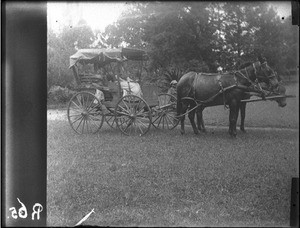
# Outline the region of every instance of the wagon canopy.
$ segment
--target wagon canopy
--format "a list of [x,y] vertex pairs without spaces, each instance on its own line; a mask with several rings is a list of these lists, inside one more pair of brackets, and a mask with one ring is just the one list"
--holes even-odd
[[74,55],[70,56],[70,68],[76,64],[77,62],[84,63],[97,63],[103,65],[107,64],[111,62],[119,62],[127,60],[136,60],[138,61],[147,60],[147,56],[145,51],[137,49],[127,48],[117,48],[113,49],[81,49],[77,51]]

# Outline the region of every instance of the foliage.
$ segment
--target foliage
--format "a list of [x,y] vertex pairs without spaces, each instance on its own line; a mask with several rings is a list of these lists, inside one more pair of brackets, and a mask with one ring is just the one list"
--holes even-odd
[[72,88],[75,86],[75,83],[72,72],[69,68],[69,60],[70,56],[74,54],[78,49],[84,48],[88,48],[93,42],[95,38],[93,33],[90,27],[83,21],[79,21],[78,25],[74,27],[64,27],[61,33],[57,35],[50,28],[48,31],[48,46],[47,44],[48,56],[47,73],[48,91],[53,85],[66,86]]
[[248,61],[256,61],[257,55],[261,54],[265,56],[270,66],[281,74],[286,74],[297,67],[297,60],[298,40],[297,27],[291,25],[291,17],[282,21],[272,7],[266,2],[174,2],[170,3],[164,2],[131,2],[127,4],[127,10],[123,12],[118,21],[106,27],[105,31],[94,31],[82,20],[74,27],[66,27],[58,34],[54,34],[49,28],[48,37],[48,86],[56,85],[74,87],[72,73],[68,68],[69,56],[75,53],[77,48],[112,48],[124,46],[146,50],[150,58],[146,65],[140,66],[127,63],[131,77],[142,80],[146,83],[155,83],[165,88],[173,77],[179,79],[186,71],[215,72],[220,65],[225,71],[235,69],[238,63]]
[[65,88],[58,86],[53,86],[49,89],[48,94],[48,101],[51,103],[64,103],[68,102],[75,93],[75,92],[67,88]]

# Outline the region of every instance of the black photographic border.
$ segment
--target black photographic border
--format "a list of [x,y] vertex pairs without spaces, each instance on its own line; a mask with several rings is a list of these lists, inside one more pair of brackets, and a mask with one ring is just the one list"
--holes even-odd
[[[1,99],[1,108],[2,112],[1,117],[1,139],[2,143],[1,164],[1,181],[2,187],[1,196],[2,200],[1,213],[1,226],[20,226],[41,227],[46,226],[46,221],[47,207],[46,203],[47,171],[47,117],[46,113],[47,105],[47,48],[47,2],[5,2],[1,4],[2,16],[2,40],[1,44],[2,50],[2,72],[1,82],[2,86]],[[40,213],[39,220],[36,213],[32,220],[33,207],[37,202],[44,208]],[[23,205],[18,202],[18,198],[23,203],[27,210],[27,217],[22,211],[20,215],[19,210]],[[17,213],[14,215],[13,206]],[[15,219],[11,216],[19,216]]]
[[[2,112],[1,117],[1,148],[3,153],[1,153],[1,203],[1,226],[20,226],[41,227],[46,226],[47,204],[47,115],[47,47],[47,2],[14,2],[10,3],[2,1],[1,6],[2,15],[1,44],[2,50],[1,55],[2,59],[1,96],[1,108]],[[291,202],[295,203],[295,210],[291,205],[291,226],[298,224],[299,206],[295,200],[299,195],[299,178],[293,180],[292,197]],[[10,208],[14,207],[18,210],[21,206],[17,199],[19,199],[27,208],[28,216],[24,218],[12,219]],[[293,25],[299,25],[299,3],[292,0]],[[40,214],[40,219],[32,220],[32,208],[35,203],[39,203],[43,206],[43,210]]]

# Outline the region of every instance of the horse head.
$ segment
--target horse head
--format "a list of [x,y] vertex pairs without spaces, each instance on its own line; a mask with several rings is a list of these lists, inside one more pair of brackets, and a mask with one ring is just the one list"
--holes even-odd
[[278,87],[279,85],[278,75],[276,73],[268,64],[265,58],[261,56],[259,56],[258,59],[259,61],[255,64],[258,65],[258,66],[256,74],[256,79],[257,77],[258,81],[264,82],[269,86],[269,90],[272,91]]
[[[246,65],[248,66],[243,69],[245,70],[247,75],[252,82],[259,82],[262,88],[263,89],[269,91],[271,95],[285,95],[286,90],[284,86],[282,85],[281,81],[282,81],[280,77],[278,75],[268,64],[265,58],[261,56],[259,56],[258,61],[252,64],[247,63],[242,65]],[[286,98],[284,97],[282,98],[278,98],[274,99],[278,104],[281,108],[286,106]]]

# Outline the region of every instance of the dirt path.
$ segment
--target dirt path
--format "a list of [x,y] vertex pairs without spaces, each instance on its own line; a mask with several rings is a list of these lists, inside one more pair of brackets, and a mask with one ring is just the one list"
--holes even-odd
[[67,122],[67,110],[65,109],[50,109],[48,110],[47,111],[47,120],[66,120]]
[[[67,115],[67,110],[65,109],[50,109],[48,110],[47,111],[47,120],[63,120],[67,121],[68,120]],[[263,130],[274,131],[272,130],[279,131],[289,131],[298,132],[299,130],[300,129],[284,127],[283,128],[273,127],[260,127],[246,126],[247,129],[256,130]],[[206,124],[206,128],[210,129],[213,128],[222,128],[220,129],[228,128],[228,126],[224,126],[220,125],[219,126]],[[190,123],[189,122],[185,125],[188,127],[191,127]]]

